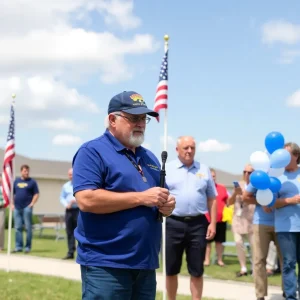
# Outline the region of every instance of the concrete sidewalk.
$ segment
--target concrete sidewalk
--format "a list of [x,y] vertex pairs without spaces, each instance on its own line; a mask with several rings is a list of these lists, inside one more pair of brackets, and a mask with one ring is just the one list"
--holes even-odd
[[[11,254],[9,261],[9,269],[12,271],[17,271],[33,273],[44,275],[56,276],[79,281],[80,279],[80,266],[73,261],[65,261],[57,259],[34,257],[34,256]],[[205,277],[204,280],[204,289],[203,296],[228,300],[251,300],[255,299],[254,288],[253,284],[230,281],[217,280]],[[185,276],[179,276],[179,283],[178,294],[190,295],[189,281],[189,277]],[[269,287],[269,297],[265,298],[268,300],[282,300],[281,291],[280,287],[273,287]],[[8,266],[7,255],[3,254],[0,254],[0,269],[6,270]],[[163,276],[159,273],[157,275],[157,289],[161,291],[163,290],[164,284]]]

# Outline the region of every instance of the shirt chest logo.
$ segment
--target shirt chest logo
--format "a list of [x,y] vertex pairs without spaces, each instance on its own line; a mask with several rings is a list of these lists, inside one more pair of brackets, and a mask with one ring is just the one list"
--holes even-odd
[[199,178],[202,179],[206,178],[205,174],[198,172],[194,175],[197,175],[195,176]]
[[16,185],[20,188],[24,188],[28,186],[28,184],[26,183],[19,183]]
[[155,171],[159,171],[159,167],[155,165],[151,164],[147,164],[147,166],[151,169]]

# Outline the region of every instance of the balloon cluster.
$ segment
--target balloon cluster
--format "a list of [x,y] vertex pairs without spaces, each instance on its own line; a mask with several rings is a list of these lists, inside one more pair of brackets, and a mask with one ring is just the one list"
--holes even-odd
[[265,146],[268,151],[257,151],[252,153],[250,157],[250,162],[254,170],[250,176],[250,182],[253,187],[257,189],[256,198],[257,202],[261,205],[270,207],[274,205],[275,199],[274,194],[280,190],[281,186],[281,181],[277,178],[282,175],[284,171],[286,166],[290,163],[291,157],[290,153],[284,148],[284,138],[282,134],[278,132],[270,132],[265,138]]

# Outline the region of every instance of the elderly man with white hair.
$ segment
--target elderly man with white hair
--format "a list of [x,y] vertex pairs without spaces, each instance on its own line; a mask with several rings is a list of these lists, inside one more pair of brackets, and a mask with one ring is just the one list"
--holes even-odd
[[[176,148],[177,158],[166,165],[166,170],[167,174],[166,181],[171,193],[176,199],[176,208],[166,222],[166,250],[167,254],[166,261],[167,285],[168,299],[175,300],[178,286],[178,275],[180,272],[183,254],[186,251],[187,266],[190,277],[190,287],[193,300],[198,300],[202,299],[203,284],[204,264],[207,241],[213,239],[216,233],[216,218],[217,212],[216,199],[217,191],[209,167],[204,164],[194,160],[196,149],[196,144],[194,138],[190,136],[182,136],[178,138]],[[209,224],[206,215],[209,211],[210,222]]]

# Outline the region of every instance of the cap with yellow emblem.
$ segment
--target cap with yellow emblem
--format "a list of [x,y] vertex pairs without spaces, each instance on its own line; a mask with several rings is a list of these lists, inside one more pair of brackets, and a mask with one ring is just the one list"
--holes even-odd
[[110,100],[108,108],[108,114],[118,111],[122,111],[131,114],[135,115],[142,114],[147,114],[151,116],[156,117],[158,116],[158,113],[152,110],[148,109],[148,108],[142,96],[139,94],[133,91],[125,91],[116,95]]

